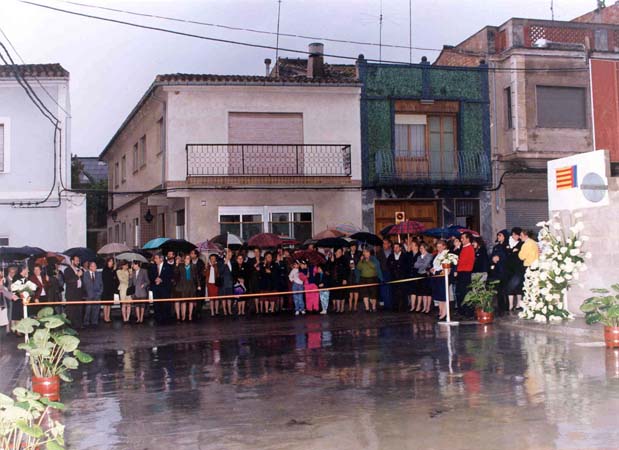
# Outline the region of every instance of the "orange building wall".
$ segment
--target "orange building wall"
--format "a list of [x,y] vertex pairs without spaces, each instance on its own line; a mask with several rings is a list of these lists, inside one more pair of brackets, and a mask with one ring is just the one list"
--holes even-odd
[[619,79],[619,62],[607,60],[591,59],[591,68],[592,94],[593,100],[595,144],[596,149],[605,149],[609,151],[611,162],[619,162],[619,87],[618,83]]

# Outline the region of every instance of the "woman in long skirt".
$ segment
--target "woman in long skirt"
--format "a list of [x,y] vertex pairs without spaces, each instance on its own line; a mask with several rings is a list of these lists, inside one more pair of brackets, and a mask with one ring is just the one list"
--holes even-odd
[[443,275],[442,259],[447,255],[448,251],[446,242],[443,240],[439,240],[436,245],[438,253],[434,259],[430,273],[435,276],[429,280],[432,294],[432,298],[439,308],[439,314],[438,318],[440,322],[445,319],[447,313],[446,310],[446,294],[444,277],[436,276],[438,275]]
[[[122,261],[119,268],[116,272],[116,276],[119,282],[118,286],[118,290],[121,303],[121,311],[123,323],[129,322],[131,313],[131,303],[122,303],[128,299],[127,291],[129,286],[130,275],[129,268],[129,263],[126,261]],[[136,305],[136,316],[137,314],[137,307]]]

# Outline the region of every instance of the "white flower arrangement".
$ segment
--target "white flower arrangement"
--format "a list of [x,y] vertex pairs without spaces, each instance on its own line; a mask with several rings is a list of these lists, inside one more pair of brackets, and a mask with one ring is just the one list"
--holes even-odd
[[437,260],[441,265],[445,264],[456,265],[458,264],[459,257],[455,254],[449,252],[442,255],[437,256]]
[[574,216],[574,222],[566,233],[560,221],[560,216],[555,214],[551,220],[536,224],[542,228],[539,234],[542,251],[538,260],[527,269],[524,282],[523,310],[519,317],[540,322],[553,322],[571,318],[571,314],[565,308],[562,300],[573,281],[578,279],[578,274],[586,269],[585,261],[587,254],[583,249],[583,244],[589,237],[579,235],[585,226],[579,219],[583,216],[577,212]]
[[38,287],[36,284],[31,281],[22,279],[16,281],[11,284],[11,291],[16,294],[20,295],[27,294],[24,296],[29,297],[32,296],[36,291]]

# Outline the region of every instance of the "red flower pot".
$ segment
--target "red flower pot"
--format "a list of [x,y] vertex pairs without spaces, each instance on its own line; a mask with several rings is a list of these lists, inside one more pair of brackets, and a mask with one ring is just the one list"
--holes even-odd
[[611,348],[619,348],[619,327],[615,327],[605,326],[604,329],[604,335],[606,347]]
[[492,323],[494,320],[494,313],[489,313],[484,311],[480,309],[477,313],[477,319],[479,323],[483,324]]
[[43,397],[47,398],[51,401],[60,401],[60,380],[58,376],[48,377],[38,377],[32,376],[32,391],[38,393]]

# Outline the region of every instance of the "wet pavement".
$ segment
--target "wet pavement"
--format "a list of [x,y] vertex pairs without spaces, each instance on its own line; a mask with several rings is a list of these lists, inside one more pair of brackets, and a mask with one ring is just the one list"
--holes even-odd
[[[615,449],[619,447],[619,355],[593,343],[495,325],[464,324],[453,328],[440,327],[427,316],[359,313],[355,315],[206,320],[197,324],[179,324],[162,327],[116,324],[82,332],[83,349],[94,355],[96,361],[75,375],[75,383],[63,385],[62,399],[70,409],[65,419],[69,449],[446,449]],[[14,381],[24,361],[12,352],[2,352],[0,358],[13,358],[0,367],[0,388]],[[0,340],[0,350],[8,350],[7,339]]]

